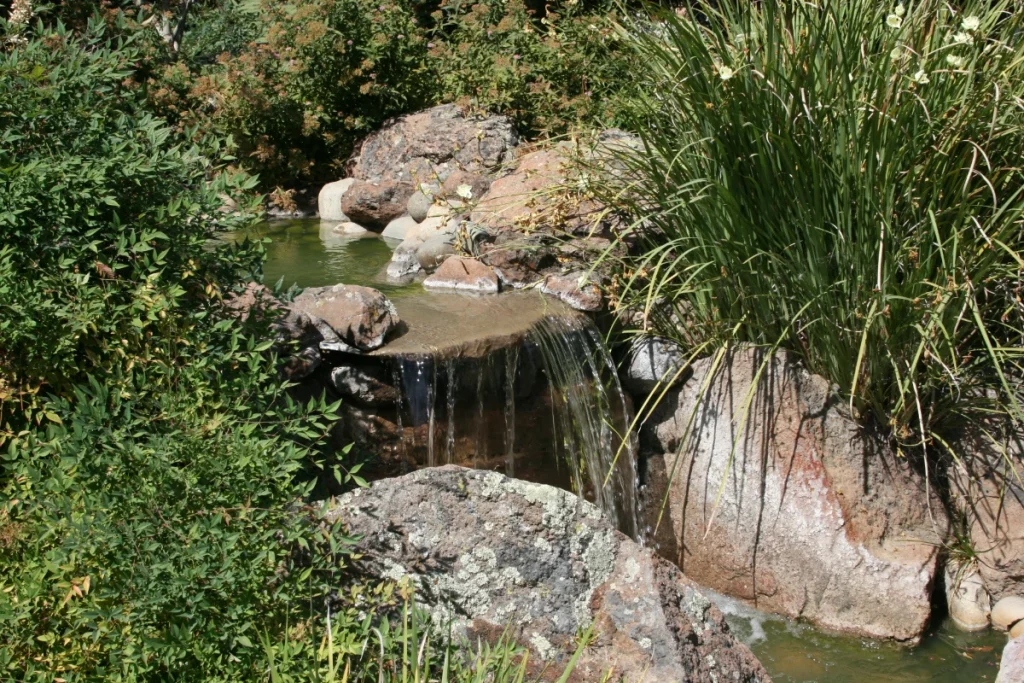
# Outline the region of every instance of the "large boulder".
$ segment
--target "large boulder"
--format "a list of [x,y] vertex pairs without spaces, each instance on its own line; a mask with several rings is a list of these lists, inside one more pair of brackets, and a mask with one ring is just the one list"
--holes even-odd
[[382,229],[392,221],[405,213],[408,197],[413,193],[412,184],[390,181],[372,182],[357,180],[348,189],[341,198],[341,207],[343,212],[350,220],[362,225]]
[[1003,651],[998,675],[995,683],[1021,683],[1024,679],[1024,635],[1010,641],[1005,647]]
[[826,629],[877,638],[917,641],[929,620],[939,545],[949,527],[941,506],[906,460],[895,456],[880,438],[851,419],[825,379],[806,372],[793,357],[781,351],[771,355],[751,347],[740,347],[724,356],[716,372],[716,359],[695,361],[691,379],[667,394],[642,429],[641,443],[651,454],[648,460],[652,520],[664,513],[656,535],[662,552],[699,584],[754,603],[759,608],[806,620]]
[[318,213],[321,220],[335,222],[348,222],[349,218],[342,209],[342,198],[355,181],[351,177],[326,184],[320,191],[318,195]]
[[1024,595],[1024,490],[1020,482],[1024,480],[1024,445],[1020,435],[988,425],[984,428],[972,428],[961,441],[962,455],[950,469],[949,480],[955,504],[966,517],[971,542],[977,552],[978,571],[987,590],[994,600],[1013,595]]
[[417,598],[432,612],[437,624],[450,624],[455,637],[496,642],[505,633],[530,651],[531,677],[543,673],[544,680],[557,680],[574,653],[578,636],[592,625],[595,639],[584,651],[569,680],[580,683],[602,680],[602,674],[613,670],[616,681],[739,682],[769,681],[767,674],[748,649],[730,635],[721,613],[679,570],[615,530],[596,507],[561,489],[509,479],[499,473],[445,466],[377,482],[371,488],[352,492],[328,504],[327,519],[343,520],[351,534],[361,539],[356,549],[368,571],[394,580],[407,579],[417,588]]
[[307,316],[322,338],[319,345],[321,349],[354,352],[369,351],[382,346],[388,334],[397,327],[400,321],[397,311],[391,301],[379,291],[371,288],[352,285],[337,285],[328,287],[308,288],[295,298],[290,307],[294,314]]
[[469,114],[455,104],[446,104],[405,116],[391,121],[364,141],[353,171],[353,177],[371,181],[399,181],[405,183],[435,185],[442,183],[455,171],[461,170],[482,174],[498,171],[501,166],[512,159],[514,149],[519,142],[519,136],[510,120],[503,116],[477,116]]

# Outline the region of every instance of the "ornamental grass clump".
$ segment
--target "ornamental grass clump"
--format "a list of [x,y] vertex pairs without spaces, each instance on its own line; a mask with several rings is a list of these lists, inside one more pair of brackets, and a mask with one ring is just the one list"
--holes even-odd
[[1010,1],[950,3],[927,0],[902,4],[861,0],[779,3],[699,0],[653,25],[620,28],[648,67],[640,77],[647,95],[632,125],[644,140],[641,148],[619,150],[618,177],[595,183],[595,193],[637,219],[629,236],[640,244],[624,262],[615,294],[619,307],[641,311],[639,331],[677,338],[699,355],[742,341],[797,352],[809,369],[834,381],[856,416],[882,424],[902,452],[957,455],[954,438],[967,423],[984,430],[1021,419],[1021,298],[1024,125],[1024,42],[1021,12]]

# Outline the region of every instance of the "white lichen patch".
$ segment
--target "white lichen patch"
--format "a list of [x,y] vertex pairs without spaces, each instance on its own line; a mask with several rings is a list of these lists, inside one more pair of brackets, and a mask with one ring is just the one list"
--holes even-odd
[[551,661],[557,650],[548,640],[538,633],[534,631],[529,640],[531,645],[544,661]]
[[640,565],[635,558],[631,557],[626,560],[624,567],[624,579],[627,584],[631,584],[635,582],[639,576],[641,569]]
[[590,603],[594,590],[609,579],[614,569],[617,546],[614,533],[608,530],[595,533],[588,527],[581,525],[570,539],[570,548],[573,556],[581,557],[586,572],[587,586],[574,600],[573,609],[579,627],[587,627],[591,620]]
[[544,552],[551,552],[552,548],[551,544],[542,536],[537,536],[534,542],[534,547]]

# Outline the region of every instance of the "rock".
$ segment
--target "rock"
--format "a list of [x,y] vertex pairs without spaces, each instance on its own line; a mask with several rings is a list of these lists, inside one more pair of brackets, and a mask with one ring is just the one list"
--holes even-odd
[[331,371],[330,378],[331,386],[343,397],[352,399],[367,406],[395,405],[400,396],[399,390],[387,381],[386,374],[383,366],[379,364],[356,366],[347,365],[334,367]]
[[319,350],[316,346],[309,346],[299,350],[298,352],[286,358],[281,369],[281,375],[286,379],[293,381],[297,381],[310,376],[319,368],[322,363],[322,359]]
[[447,206],[443,204],[433,204],[427,209],[426,218],[432,218],[447,219],[451,214],[451,206]]
[[307,288],[291,304],[292,310],[307,314],[323,338],[319,348],[326,350],[359,351],[373,350],[382,346],[386,337],[401,321],[393,304],[380,292],[372,288],[350,285],[336,285],[331,287]]
[[[1024,445],[1019,435],[1003,433],[1007,431],[994,425],[987,425],[984,429],[969,429],[960,443],[962,455],[950,469],[949,479],[955,505],[966,516],[971,543],[978,552],[978,570],[992,598],[997,600],[1005,596],[1024,594],[1024,490],[1019,483],[1024,477]],[[988,435],[993,435],[999,442],[994,444]]]
[[994,627],[1001,630],[1009,630],[1015,625],[1024,619],[1024,597],[1014,596],[1007,596],[997,601],[993,607],[991,613],[991,620]]
[[946,599],[950,617],[956,626],[965,631],[977,631],[987,629],[990,621],[991,603],[989,595],[975,567],[963,569],[959,564],[952,560],[947,563],[944,574]]
[[545,278],[540,287],[542,292],[558,298],[577,310],[586,311],[599,311],[603,305],[602,295],[599,287],[592,283],[586,281],[587,275],[581,271],[567,275],[550,275]]
[[422,270],[417,254],[417,250],[422,243],[415,239],[407,239],[394,250],[386,272],[388,278],[394,280],[403,280],[411,277]]
[[449,222],[445,217],[431,216],[425,219],[422,223],[418,224],[416,232],[409,234],[414,234],[419,241],[423,242],[437,236],[454,234],[454,230],[450,229]]
[[354,237],[367,235],[370,231],[354,222],[348,221],[339,224],[332,227],[332,231],[337,234],[341,234]]
[[[937,568],[937,552],[949,524],[937,499],[928,497],[925,483],[904,458],[897,458],[882,439],[850,418],[826,380],[802,369],[796,359],[781,351],[766,357],[764,352],[744,345],[725,356],[715,377],[708,378],[716,363],[711,357],[695,361],[691,378],[665,396],[641,430],[641,444],[647,452],[652,522],[657,519],[664,496],[669,496],[656,538],[662,552],[677,563],[689,578],[714,590],[754,603],[758,608],[805,620],[826,629],[863,636],[910,641],[919,639],[931,614],[931,591]],[[755,391],[750,387],[763,366]],[[735,426],[742,425],[742,433],[734,437]]]
[[404,240],[411,235],[415,235],[418,229],[418,223],[411,217],[407,215],[395,219],[390,222],[381,233],[382,237],[391,239]]
[[666,339],[654,337],[643,337],[633,342],[629,350],[622,378],[623,387],[636,398],[645,397],[657,388],[661,390],[667,387],[676,386],[688,377],[688,370],[683,370],[689,355],[679,344]]
[[375,181],[389,180],[416,183],[444,182],[456,169],[483,174],[498,170],[505,162],[510,161],[519,138],[511,121],[505,116],[478,117],[468,114],[456,105],[447,104],[392,120],[363,142],[353,173],[356,178]]
[[244,322],[251,320],[262,320],[269,316],[278,316],[285,307],[272,293],[265,285],[255,282],[249,282],[243,291],[226,296],[223,302],[225,309],[233,316]]
[[455,253],[455,248],[453,242],[452,236],[447,234],[437,234],[424,241],[417,249],[416,256],[420,266],[425,270],[432,271],[440,265],[446,257]]
[[356,548],[366,571],[395,580],[406,579],[416,588],[416,598],[433,614],[434,623],[450,625],[454,638],[493,643],[505,635],[530,651],[528,678],[557,679],[573,655],[577,636],[593,624],[595,639],[584,651],[568,681],[592,683],[613,669],[616,681],[741,682],[769,681],[767,674],[748,649],[731,636],[719,610],[677,569],[616,531],[594,506],[563,490],[510,479],[498,473],[449,466],[420,470],[404,476],[375,482],[369,489],[357,490],[328,503],[327,521],[343,520],[350,535],[361,539]]
[[391,221],[405,213],[407,201],[413,190],[413,186],[409,183],[390,181],[382,181],[375,183],[364,181],[355,181],[342,198],[342,210],[352,221],[366,226],[383,228]]
[[347,178],[326,184],[320,191],[318,197],[318,213],[322,221],[345,222],[350,219],[342,208],[342,198],[356,180],[352,178]]
[[514,172],[493,182],[471,215],[471,221],[490,228],[505,229],[512,227],[527,227],[535,213],[540,215],[549,208],[552,203],[548,195],[551,190],[565,182],[565,177],[561,169],[565,159],[560,151],[553,149],[546,149],[530,153],[521,158]]
[[420,223],[426,218],[433,203],[432,197],[428,196],[421,191],[417,191],[411,195],[407,203],[407,210],[409,215],[415,222]]
[[[456,199],[468,201],[479,201],[489,189],[491,182],[486,176],[461,170],[456,170],[446,179],[442,187],[443,196],[450,199]],[[468,198],[465,194],[469,194]]]
[[549,269],[556,269],[559,265],[555,250],[545,243],[541,237],[533,236],[516,239],[506,231],[498,234],[494,244],[480,257],[483,262],[496,268],[503,284],[518,289],[538,282],[544,277],[543,273]]
[[999,671],[995,683],[1021,683],[1024,679],[1024,635],[1015,638],[1006,645],[1003,651]]
[[436,271],[422,282],[424,287],[435,289],[450,289],[486,293],[497,293],[499,289],[499,283],[497,275],[493,268],[487,266],[475,259],[454,256],[445,260]]
[[1015,639],[1019,638],[1024,636],[1024,620],[1016,622],[1010,629],[1009,634],[1010,638]]

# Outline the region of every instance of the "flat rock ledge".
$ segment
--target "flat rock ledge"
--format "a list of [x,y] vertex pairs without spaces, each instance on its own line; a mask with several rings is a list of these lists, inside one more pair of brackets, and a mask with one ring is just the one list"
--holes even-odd
[[578,683],[600,681],[703,683],[709,681],[751,683],[771,680],[749,649],[731,635],[721,613],[676,567],[617,532],[593,505],[561,489],[511,479],[497,473],[449,466],[420,470],[398,478],[384,480],[326,503],[328,520],[342,520],[359,540],[358,549],[366,569],[383,578],[411,580],[421,601],[439,624],[451,624],[455,636],[496,642],[507,629],[517,642],[530,650],[530,675],[556,681],[573,655],[577,636],[593,625],[595,639],[583,653],[569,680]]

